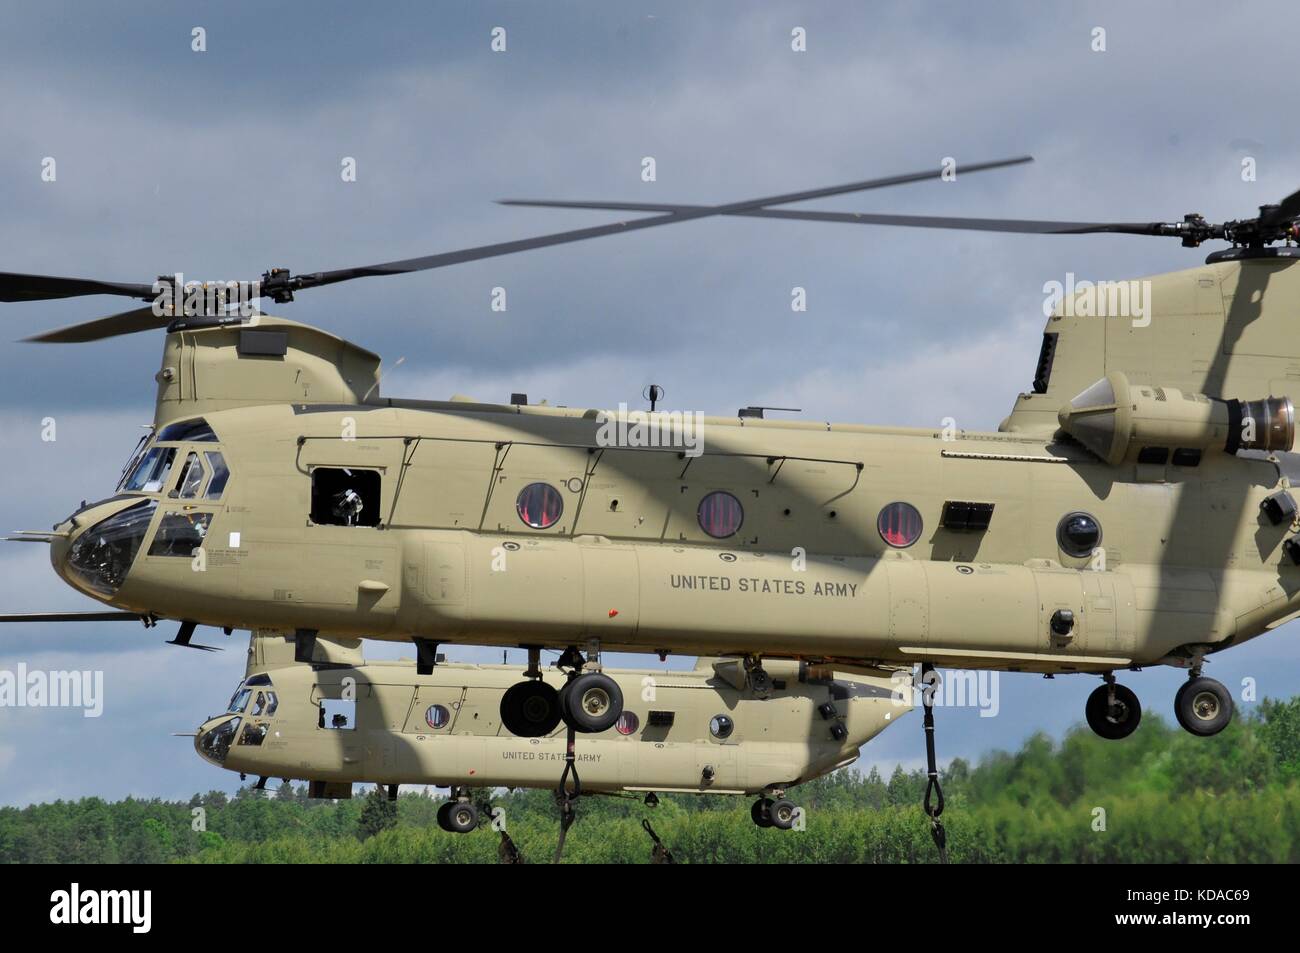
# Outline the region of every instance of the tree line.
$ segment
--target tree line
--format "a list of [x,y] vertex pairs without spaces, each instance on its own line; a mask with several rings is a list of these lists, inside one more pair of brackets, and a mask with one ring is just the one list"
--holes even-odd
[[[1213,738],[1195,738],[1153,716],[1131,737],[1119,742],[1101,740],[1079,726],[1057,743],[1043,733],[1029,737],[1016,752],[994,752],[973,763],[954,758],[943,772],[949,854],[953,862],[986,863],[1083,862],[1093,863],[1300,862],[1300,696],[1287,701],[1266,700]],[[406,791],[393,803],[378,790],[346,801],[310,801],[304,785],[282,784],[277,790],[197,793],[188,802],[130,798],[112,803],[93,798],[0,809],[0,863],[331,863],[496,863],[503,837],[487,822],[469,835],[446,834],[435,822],[443,797],[429,789]],[[805,809],[801,831],[758,829],[750,819],[751,798],[665,794],[654,808],[633,797],[581,797],[563,852],[566,862],[648,863],[653,845],[641,822],[647,819],[679,863],[927,863],[938,859],[921,806],[926,776],[897,766],[889,775],[845,769],[792,790],[792,798]],[[499,822],[527,862],[550,861],[559,835],[558,811],[551,791],[479,792],[474,797],[503,810]]]

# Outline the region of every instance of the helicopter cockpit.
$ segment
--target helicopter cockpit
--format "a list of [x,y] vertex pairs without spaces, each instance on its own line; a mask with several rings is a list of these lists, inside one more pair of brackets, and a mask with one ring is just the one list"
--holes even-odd
[[[155,437],[151,432],[143,436],[124,468],[117,489],[118,493],[161,493],[169,484],[169,478],[183,444],[218,442],[218,437],[203,417],[167,424]],[[190,449],[183,457],[181,478],[170,493],[172,497],[193,498],[198,496],[206,477],[211,474],[204,497],[210,499],[219,498],[230,475],[221,451]]]
[[206,760],[218,766],[224,764],[232,745],[260,747],[266,739],[279,706],[279,700],[269,676],[263,673],[249,677],[236,688],[226,712],[210,719],[201,726],[195,740],[196,751]]
[[[203,543],[214,514],[197,508],[222,499],[231,474],[222,450],[201,445],[218,443],[217,435],[202,417],[168,424],[155,434],[144,434],[123,471],[114,498],[103,503],[85,506],[70,518],[75,528],[80,513],[114,503],[120,507],[75,536],[66,552],[66,567],[73,581],[96,594],[110,596],[120,589],[152,526],[160,503],[164,506],[146,556],[191,556]],[[173,499],[181,504],[177,509],[166,505]]]

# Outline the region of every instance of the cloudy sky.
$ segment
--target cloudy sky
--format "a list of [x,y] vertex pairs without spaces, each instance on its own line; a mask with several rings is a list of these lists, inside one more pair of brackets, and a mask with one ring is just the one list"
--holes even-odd
[[[143,282],[176,270],[201,279],[253,278],[272,265],[304,272],[390,260],[609,221],[610,213],[501,207],[494,200],[513,197],[718,203],[939,166],[1032,153],[1034,165],[807,203],[809,208],[1085,220],[1176,220],[1193,210],[1218,219],[1244,216],[1300,186],[1297,94],[1274,74],[1292,63],[1300,11],[1293,3],[1001,3],[874,3],[849,7],[816,3],[451,3],[271,5],[247,2],[99,6],[52,2],[5,9],[0,56],[0,269]],[[965,428],[994,428],[1033,376],[1045,281],[1131,277],[1193,266],[1202,256],[1169,240],[1103,236],[1040,238],[717,218],[413,275],[375,279],[305,293],[281,313],[336,332],[403,364],[385,383],[386,394],[440,398],[458,392],[500,400],[515,390],[569,405],[637,404],[645,384],[660,383],[671,407],[724,414],[751,403],[802,407],[807,418],[933,426],[949,415]],[[222,704],[243,670],[239,635],[222,656],[181,651],[132,626],[47,625],[0,632],[0,666],[104,670],[106,715],[0,709],[0,804],[92,794],[185,796],[235,780],[197,759],[184,732]],[[47,527],[84,499],[104,496],[150,413],[161,334],[76,346],[9,344],[0,349],[0,529]],[[940,713],[943,757],[1015,745],[1037,728],[1058,734],[1079,720],[1090,681],[1002,676],[1000,714]],[[0,604],[5,612],[93,608],[50,571],[43,546],[9,544],[0,554]],[[1255,676],[1263,693],[1290,696],[1300,681],[1300,655],[1294,625],[1216,659],[1211,673],[1230,684]],[[121,310],[120,298],[0,306],[8,339]],[[866,762],[917,765],[923,750],[919,717],[873,742]],[[1178,672],[1150,672],[1129,678],[1150,709],[1169,716]],[[807,289],[808,311],[790,310],[793,287]],[[490,309],[492,288],[507,289],[508,311]],[[1242,182],[1241,161],[1255,158],[1258,181]],[[57,441],[41,441],[43,418],[57,420]],[[492,52],[492,28],[505,28],[507,51]],[[206,30],[206,53],[191,50],[193,28]],[[795,27],[806,30],[806,52],[790,49]],[[344,157],[356,160],[357,181],[342,181]],[[642,181],[643,158],[655,158],[656,181]],[[41,180],[45,158],[55,159],[56,181]],[[1105,29],[1105,52],[1093,51],[1095,29]]]

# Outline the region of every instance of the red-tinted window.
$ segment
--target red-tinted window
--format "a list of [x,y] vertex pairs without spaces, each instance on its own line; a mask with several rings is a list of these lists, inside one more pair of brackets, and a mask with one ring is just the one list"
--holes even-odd
[[558,490],[546,483],[534,483],[525,487],[519,494],[517,500],[517,512],[522,521],[527,525],[534,528],[545,529],[555,524],[561,516],[563,509],[563,501]]
[[637,730],[639,726],[639,720],[637,715],[630,711],[625,710],[620,716],[615,725],[616,729],[619,734],[626,736],[634,734]]
[[706,534],[715,538],[725,538],[736,534],[743,521],[743,510],[739,501],[732,495],[724,491],[716,491],[708,494],[701,500],[697,513],[699,524]]
[[877,523],[878,531],[886,543],[895,548],[904,548],[913,544],[919,537],[922,531],[922,519],[915,507],[905,502],[894,502],[885,506],[880,512]]

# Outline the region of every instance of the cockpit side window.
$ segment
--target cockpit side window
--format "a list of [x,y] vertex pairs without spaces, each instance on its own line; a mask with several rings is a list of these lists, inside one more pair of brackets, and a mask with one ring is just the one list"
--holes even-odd
[[167,512],[159,523],[148,552],[148,556],[172,556],[189,557],[193,555],[195,549],[202,547],[213,513]]
[[266,707],[266,697],[265,693],[258,691],[251,713],[254,716],[262,716]]
[[171,495],[186,499],[196,498],[201,490],[205,475],[205,470],[196,452],[189,452],[176,489],[172,491]]
[[278,708],[278,698],[275,692],[267,692],[267,698],[266,717],[274,717]]
[[209,451],[205,453],[209,467],[212,471],[212,476],[205,495],[205,499],[220,499],[230,475],[230,471],[225,463],[223,454],[218,451]]
[[161,491],[166,482],[171,469],[176,452],[176,447],[154,447],[149,450],[136,466],[123,486],[123,490],[152,493]]

